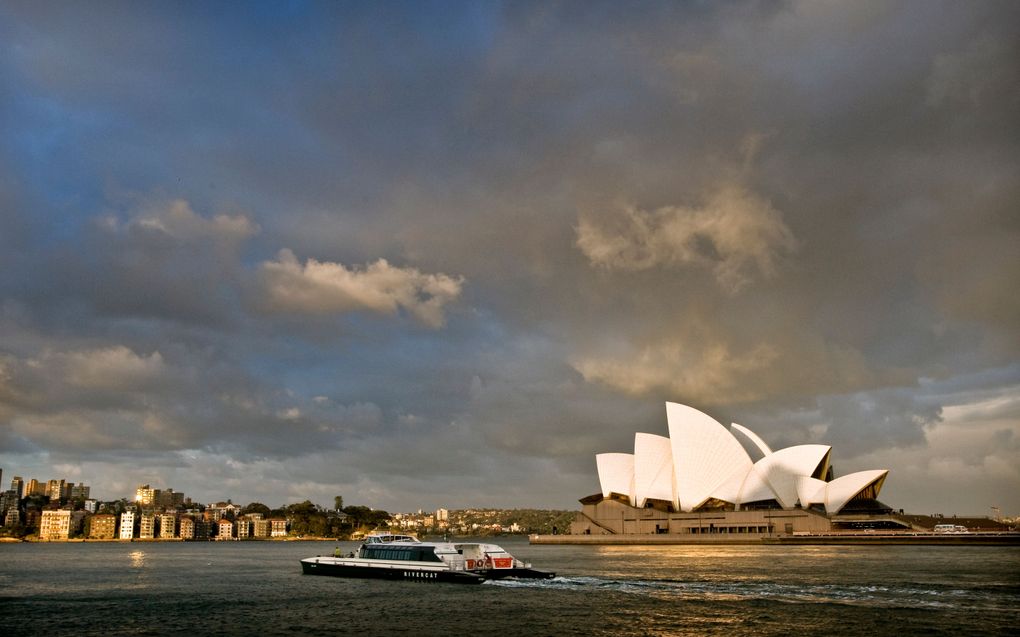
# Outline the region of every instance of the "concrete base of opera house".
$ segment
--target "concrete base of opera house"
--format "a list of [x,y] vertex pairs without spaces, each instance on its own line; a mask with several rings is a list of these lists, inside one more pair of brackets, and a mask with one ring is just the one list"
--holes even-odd
[[618,499],[594,496],[581,500],[583,507],[570,526],[570,535],[601,536],[655,535],[672,536],[684,536],[692,539],[718,541],[722,538],[731,541],[754,540],[779,534],[787,535],[803,532],[828,532],[834,529],[833,521],[823,513],[808,509],[764,509],[737,511],[713,510],[686,513],[673,511],[661,502],[647,508],[638,508]]
[[1020,544],[1020,534],[1010,531],[1003,525],[987,520],[971,521],[973,532],[954,534],[933,533],[935,518],[920,520],[918,516],[907,516],[888,511],[845,513],[831,516],[814,509],[707,510],[687,513],[674,511],[662,502],[646,508],[637,508],[614,497],[606,498],[596,495],[581,499],[583,508],[576,515],[567,534],[529,536],[532,544],[619,545],[671,545],[686,544],[711,545],[815,544]]
[[807,534],[754,537],[748,536],[737,538],[723,536],[690,536],[654,534],[612,535],[533,535],[529,537],[530,543],[538,545],[609,545],[626,546],[651,545],[695,545],[704,546],[763,545],[878,545],[1020,546],[1020,533],[979,532],[964,534],[939,534],[931,532],[897,531],[885,531],[876,533],[858,532],[838,532],[826,534]]

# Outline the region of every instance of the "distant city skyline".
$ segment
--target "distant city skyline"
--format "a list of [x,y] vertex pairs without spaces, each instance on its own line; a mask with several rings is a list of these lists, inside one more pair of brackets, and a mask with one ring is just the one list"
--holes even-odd
[[335,496],[388,511],[482,506],[569,509],[600,489],[594,454],[632,450],[634,431],[666,436],[664,403],[676,401],[750,428],[775,448],[814,443],[832,444],[835,476],[887,467],[881,501],[912,512],[981,515],[1020,513],[1020,188],[1020,3],[993,1],[633,3],[604,2],[298,3],[42,3],[0,2],[0,374],[0,466],[23,477],[86,482],[99,497],[172,486],[199,501],[330,504]]

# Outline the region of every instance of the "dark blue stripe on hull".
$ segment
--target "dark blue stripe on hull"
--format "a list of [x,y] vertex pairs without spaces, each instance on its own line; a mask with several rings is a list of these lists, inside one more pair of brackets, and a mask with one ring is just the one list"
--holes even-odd
[[445,571],[425,571],[413,569],[391,568],[379,568],[360,566],[351,566],[309,562],[301,561],[303,573],[308,574],[341,577],[384,579],[404,580],[428,582],[447,582],[471,584],[480,584],[487,578],[473,573]]

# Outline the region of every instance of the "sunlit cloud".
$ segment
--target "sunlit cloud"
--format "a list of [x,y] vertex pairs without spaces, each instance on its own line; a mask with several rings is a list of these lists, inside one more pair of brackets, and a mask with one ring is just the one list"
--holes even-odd
[[577,246],[594,266],[632,271],[661,267],[675,268],[700,267],[710,270],[721,287],[732,293],[738,292],[755,278],[775,276],[778,260],[796,247],[796,241],[777,210],[762,198],[736,186],[728,186],[715,191],[701,205],[664,207],[649,211],[627,205],[607,218],[598,219],[582,215],[577,228]]
[[394,314],[403,309],[431,328],[441,328],[445,322],[445,307],[461,295],[463,278],[439,274],[425,274],[413,268],[401,268],[393,266],[384,259],[380,259],[362,268],[349,268],[340,263],[308,259],[303,265],[289,249],[280,250],[276,260],[264,262],[260,267],[259,275],[263,300],[262,306],[269,311],[312,314],[337,314],[355,311],[366,311],[384,314]]

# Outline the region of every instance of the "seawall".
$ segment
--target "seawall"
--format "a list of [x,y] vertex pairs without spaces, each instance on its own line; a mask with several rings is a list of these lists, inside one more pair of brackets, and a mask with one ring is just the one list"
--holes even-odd
[[1020,533],[968,533],[964,534],[906,533],[839,533],[841,534],[781,535],[736,538],[725,534],[715,535],[643,534],[573,535],[529,535],[529,543],[539,545],[700,545],[707,546],[730,545],[889,545],[960,546],[1020,546]]

